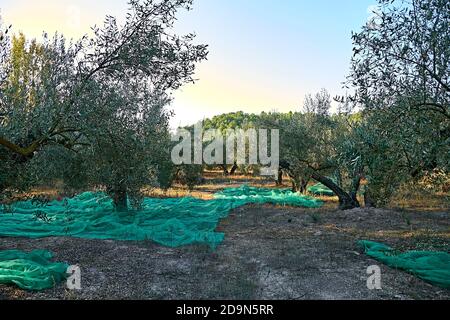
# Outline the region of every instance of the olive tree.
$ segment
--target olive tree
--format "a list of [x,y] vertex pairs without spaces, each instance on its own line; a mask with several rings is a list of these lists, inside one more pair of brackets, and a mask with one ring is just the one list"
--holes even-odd
[[[281,118],[279,124],[281,140],[280,151],[281,163],[285,171],[290,175],[292,180],[302,187],[297,191],[305,191],[308,180],[313,179],[323,184],[333,191],[339,197],[339,208],[344,209],[350,209],[360,206],[356,196],[362,177],[359,166],[359,159],[345,145],[349,138],[351,131],[344,120],[336,116],[325,116],[314,114],[293,113]],[[335,181],[329,177],[337,173],[347,176],[349,183],[341,183],[340,178]]]
[[[27,77],[20,77],[21,93],[18,99],[14,92],[13,75],[10,71],[13,53],[3,44],[1,56],[5,56],[1,74],[6,73],[5,80],[1,85],[0,102],[0,155],[16,176],[26,171],[17,170],[21,164],[34,168],[30,163],[46,157],[43,154],[58,147],[62,154],[61,148],[70,151],[65,159],[90,165],[85,175],[70,175],[89,184],[103,185],[112,195],[118,208],[124,207],[128,191],[136,191],[149,180],[150,175],[158,168],[156,152],[162,147],[163,136],[167,136],[167,120],[171,113],[164,109],[171,100],[171,92],[187,82],[192,82],[196,63],[207,57],[207,45],[194,45],[194,35],[179,36],[171,32],[177,10],[190,8],[193,0],[131,0],[125,23],[119,26],[114,17],[108,16],[101,28],[95,26],[93,38],[85,37],[75,43],[69,43],[61,36],[57,35],[51,39],[45,37],[39,45],[41,53],[35,68],[30,74],[22,70]],[[31,51],[32,44],[27,43],[25,51]],[[4,190],[9,184],[2,181],[1,185]]]
[[381,109],[394,106],[402,106],[402,112],[407,113],[413,109],[429,113],[438,113],[448,120],[450,116],[450,12],[450,3],[445,0],[379,0],[379,12],[374,22],[362,27],[362,31],[352,35],[354,55],[352,59],[352,67],[348,82],[357,89],[357,99],[364,107],[374,109]]
[[380,0],[378,13],[374,21],[363,27],[362,31],[353,35],[354,53],[348,85],[356,89],[356,93],[350,100],[364,111],[365,120],[356,138],[361,142],[361,152],[368,181],[368,198],[374,198],[367,202],[382,204],[395,192],[397,186],[406,181],[416,179],[426,171],[441,168],[448,172],[449,166],[450,114],[450,3],[444,0],[426,0],[394,1]]

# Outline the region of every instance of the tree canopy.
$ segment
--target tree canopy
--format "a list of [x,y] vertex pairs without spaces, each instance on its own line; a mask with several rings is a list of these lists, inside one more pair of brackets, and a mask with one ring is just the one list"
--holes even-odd
[[[166,108],[171,100],[171,92],[187,82],[192,82],[196,63],[206,59],[208,46],[193,44],[194,34],[180,36],[171,32],[178,9],[190,9],[192,0],[146,0],[142,1],[130,0],[126,22],[120,27],[113,16],[106,17],[103,27],[95,27],[92,39],[86,36],[74,43],[68,43],[63,36],[57,34],[51,39],[45,36],[42,42],[27,41],[23,35],[13,38],[11,51],[6,38],[2,41],[1,51],[3,80],[1,84],[0,105],[0,153],[3,176],[0,185],[2,190],[25,187],[41,171],[45,171],[45,176],[57,177],[63,174],[65,178],[73,177],[76,185],[93,184],[103,185],[114,194],[123,205],[126,193],[150,182],[153,170],[157,170],[159,156],[168,146],[160,142],[168,138],[168,120],[170,113]],[[54,166],[45,164],[51,158],[55,160]],[[48,171],[58,167],[62,170]]]

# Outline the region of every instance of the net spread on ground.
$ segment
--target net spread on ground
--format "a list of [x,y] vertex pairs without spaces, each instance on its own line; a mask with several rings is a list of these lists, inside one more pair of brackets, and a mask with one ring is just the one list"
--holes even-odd
[[17,250],[5,250],[0,252],[0,284],[13,284],[23,289],[30,290],[41,290],[51,288],[57,283],[63,280],[67,277],[68,264],[57,262],[51,262],[52,255],[49,251],[41,250],[35,250],[28,253]]
[[358,245],[363,248],[366,254],[375,259],[389,266],[389,267],[401,269],[410,273],[430,283],[446,288],[450,288],[450,254],[446,252],[432,251],[417,251],[397,252],[392,248],[384,244],[370,241],[362,240],[357,243]]
[[7,207],[0,208],[0,236],[7,237],[23,237],[36,238],[58,236],[68,236],[91,239],[133,240],[137,241],[152,240],[165,246],[175,247],[191,244],[206,244],[214,248],[224,240],[224,234],[215,231],[220,219],[227,217],[230,211],[238,207],[252,203],[270,203],[278,205],[284,205],[308,207],[321,207],[322,201],[298,194],[286,189],[273,189],[242,186],[238,188],[229,188],[215,194],[214,199],[204,200],[190,197],[178,198],[144,198],[141,209],[125,212],[115,212],[112,201],[108,196],[103,193],[87,192],[70,199],[50,202],[44,206],[28,201],[17,202]]

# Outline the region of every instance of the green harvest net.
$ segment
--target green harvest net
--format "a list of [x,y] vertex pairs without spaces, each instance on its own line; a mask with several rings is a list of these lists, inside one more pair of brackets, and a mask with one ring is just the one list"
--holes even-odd
[[[310,194],[318,196],[333,196],[335,195],[334,192],[323,184],[322,183],[318,183],[314,185],[307,188],[307,190]],[[336,179],[333,177],[327,177],[330,179],[335,183],[336,183]]]
[[334,192],[330,189],[321,183],[318,183],[314,185],[307,188],[307,191],[312,194],[314,195],[323,196],[334,196]]
[[323,202],[317,199],[311,197],[300,195],[291,191],[290,189],[280,189],[262,188],[252,187],[244,185],[238,188],[228,188],[215,194],[213,198],[219,199],[236,200],[240,200],[252,203],[268,203],[278,205],[286,205],[311,208],[316,208],[321,206]]
[[446,252],[422,251],[409,251],[402,253],[397,252],[389,246],[380,243],[363,240],[358,242],[358,245],[364,249],[365,253],[375,259],[384,263],[390,267],[401,269],[406,271],[422,279],[435,285],[449,289],[450,287],[450,254]]
[[64,263],[51,262],[52,255],[49,251],[41,250],[35,250],[29,253],[16,250],[7,250],[3,251],[0,251],[0,284],[14,284],[23,289],[32,290],[41,290],[51,288],[58,282],[62,281],[66,278],[68,265]]
[[267,203],[311,207],[318,207],[322,205],[321,201],[312,198],[299,195],[286,190],[261,189],[244,186],[239,188],[227,189],[216,194],[213,200],[203,200],[189,197],[164,199],[154,198],[146,198],[143,202],[142,207],[139,211],[121,212],[114,212],[113,204],[110,198],[103,193],[86,192],[71,199],[65,199],[61,201],[53,201],[44,206],[35,205],[30,201],[17,202],[7,207],[0,207],[0,237],[23,237],[36,238],[56,236],[69,236],[89,239],[140,240],[152,240],[160,244],[171,247],[176,247],[195,243],[206,244],[214,248],[224,240],[224,234],[215,231],[220,219],[225,218],[231,210],[249,203]]

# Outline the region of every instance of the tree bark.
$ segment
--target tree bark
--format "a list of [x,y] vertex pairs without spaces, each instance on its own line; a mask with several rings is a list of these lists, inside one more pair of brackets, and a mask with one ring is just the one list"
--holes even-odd
[[224,164],[222,164],[221,167],[223,169],[223,173],[224,175],[228,175],[229,174],[228,171],[227,166]]
[[277,186],[281,186],[283,182],[283,172],[280,168],[278,171],[278,177],[276,183]]
[[340,187],[342,187],[342,177],[341,173],[339,169],[336,169],[335,173],[336,181],[337,185]]
[[292,192],[299,192],[303,194],[306,193],[307,189],[307,185],[309,181],[303,178],[297,178],[289,174],[290,180],[291,178],[292,188]]
[[309,181],[307,179],[301,178],[300,181],[300,189],[299,191],[303,194],[305,194],[307,190],[307,185]]
[[236,170],[238,169],[237,163],[235,161],[230,171],[230,175],[234,175]]
[[376,207],[376,203],[372,197],[370,193],[368,186],[364,193],[364,203],[365,207],[371,208],[375,208]]
[[321,183],[330,189],[338,196],[339,200],[339,209],[343,210],[347,210],[355,208],[360,207],[360,205],[357,199],[353,199],[350,195],[341,188],[330,179],[322,175],[315,171],[314,170],[311,176],[311,177],[315,180]]
[[291,179],[292,189],[291,187],[292,192],[298,192],[299,190],[299,186],[296,180],[296,178],[295,180],[292,176]]
[[354,201],[358,203],[359,203],[357,199],[357,194],[359,190],[361,182],[361,175],[358,175],[353,178],[350,191],[350,196],[352,199]]
[[128,201],[127,190],[126,186],[122,185],[116,187],[113,192],[113,203],[116,211],[120,212],[127,211],[128,209]]
[[0,137],[0,145],[6,148],[10,151],[26,158],[30,158],[33,154],[39,147],[41,143],[41,140],[37,140],[32,143],[28,146],[24,148],[21,147],[11,142],[4,138]]

